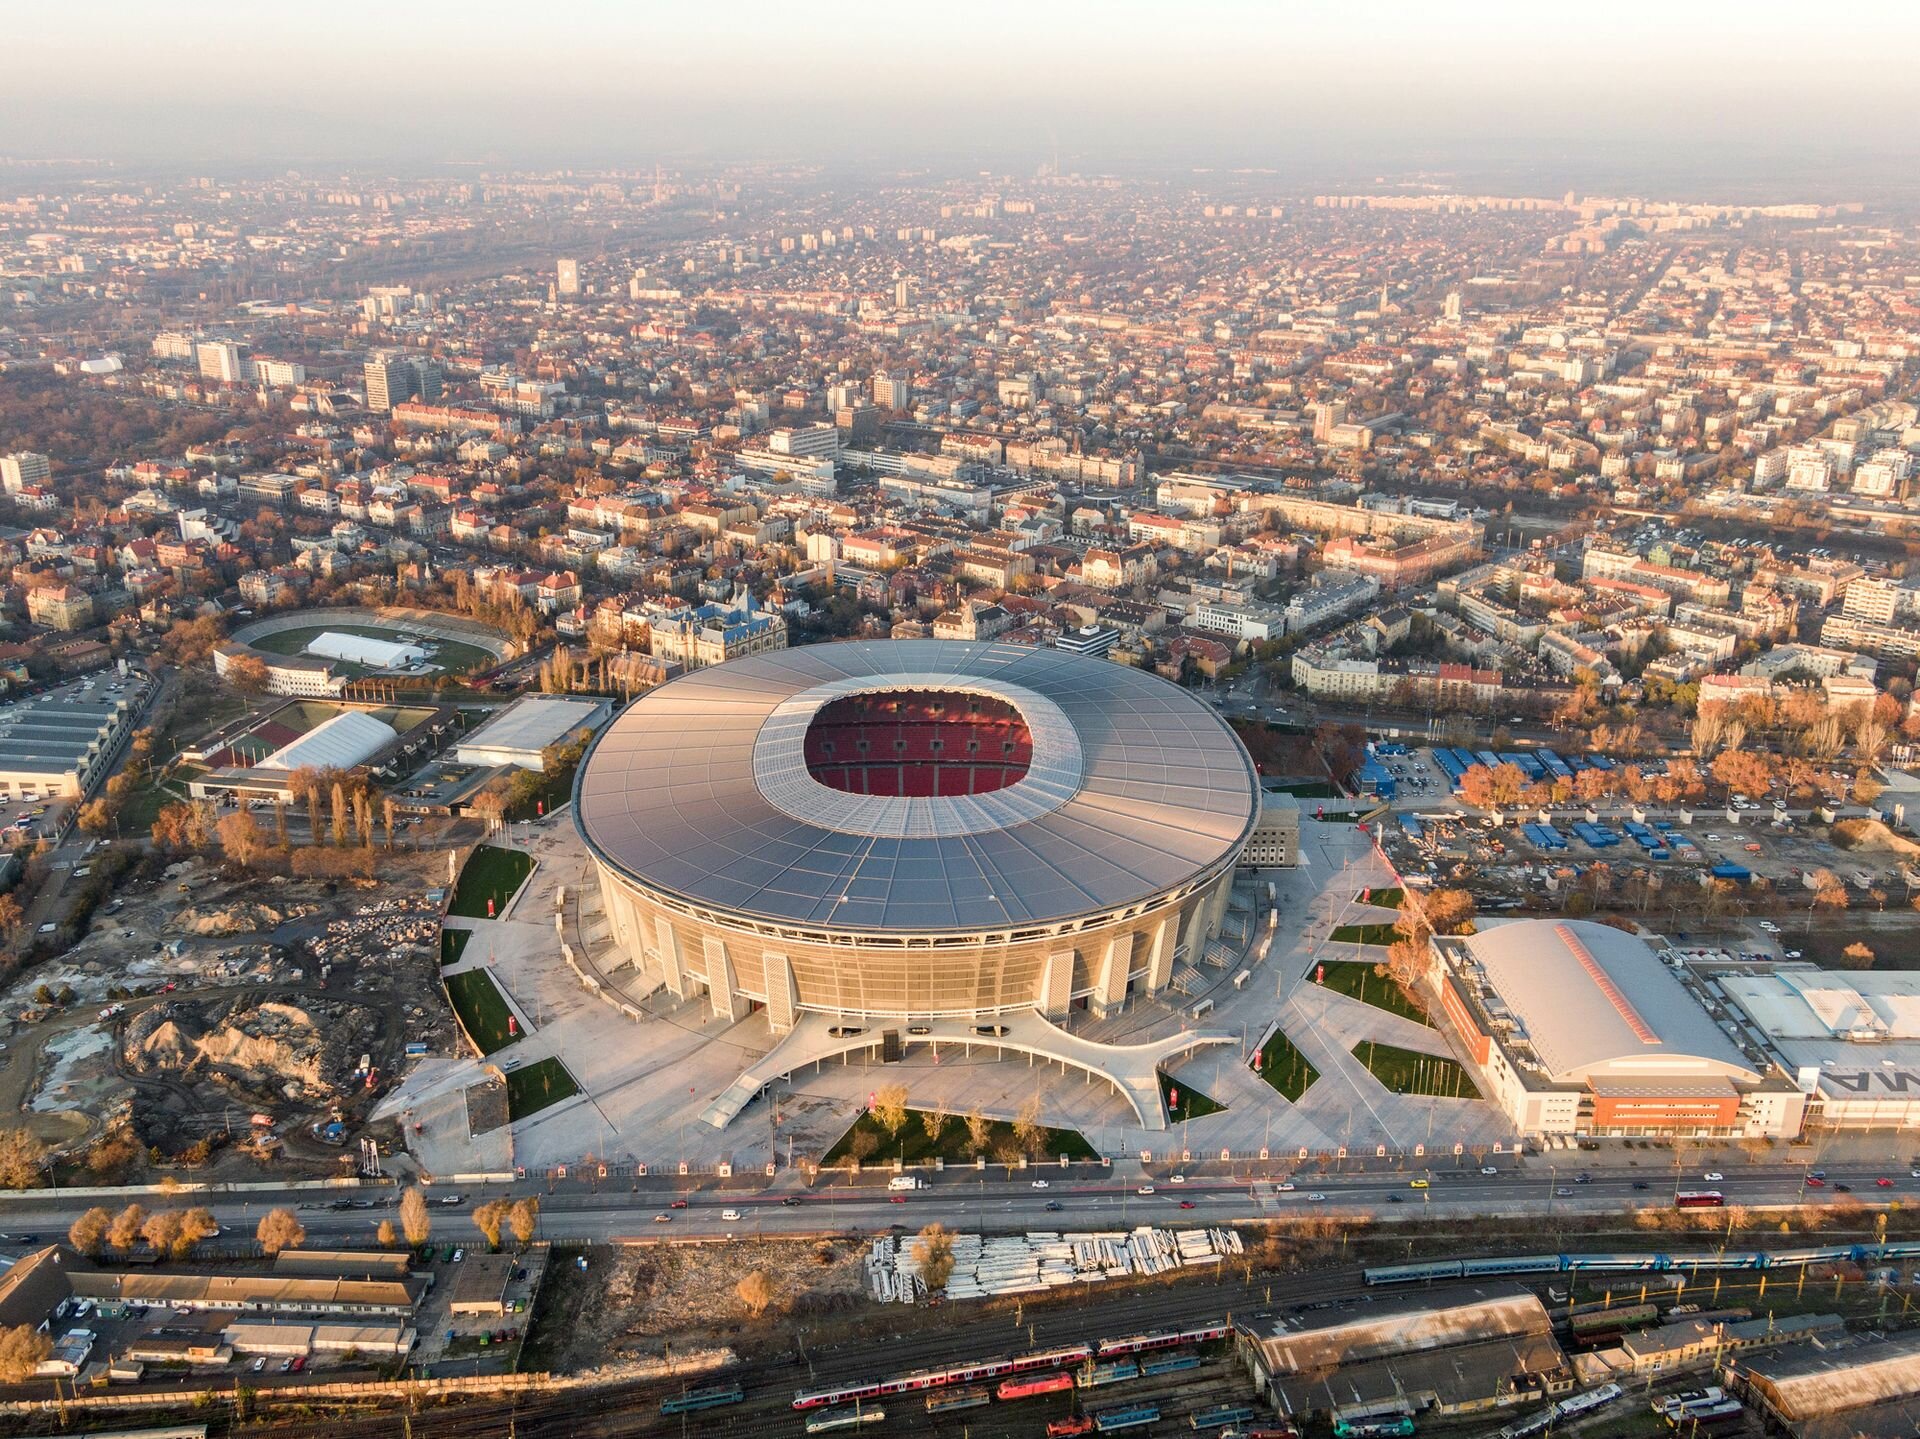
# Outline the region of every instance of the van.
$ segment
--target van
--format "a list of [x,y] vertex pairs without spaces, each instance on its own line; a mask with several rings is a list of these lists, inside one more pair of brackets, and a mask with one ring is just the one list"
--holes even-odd
[[926,1181],[919,1176],[899,1175],[889,1179],[888,1186],[889,1191],[914,1191],[926,1186]]

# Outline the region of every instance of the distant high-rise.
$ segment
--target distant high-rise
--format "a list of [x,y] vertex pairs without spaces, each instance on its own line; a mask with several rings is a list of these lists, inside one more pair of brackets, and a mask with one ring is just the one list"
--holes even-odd
[[196,360],[201,376],[223,383],[238,384],[248,379],[246,358],[239,345],[228,340],[204,340],[196,345]]
[[911,304],[911,280],[903,275],[896,283],[894,290],[894,309],[903,311],[909,309]]
[[1325,441],[1335,427],[1346,422],[1348,415],[1348,402],[1342,398],[1314,403],[1308,408],[1313,418],[1313,438],[1317,441]]
[[873,375],[871,386],[873,402],[881,408],[891,410],[905,410],[910,403],[912,389],[906,379],[893,377],[884,370]]
[[376,355],[365,362],[363,369],[367,408],[378,413],[390,412],[396,405],[410,399],[430,401],[439,398],[442,387],[441,373],[437,365],[422,357],[394,355]]
[[560,259],[557,263],[557,292],[562,296],[578,296],[581,292],[578,260]]
[[1460,322],[1463,312],[1463,302],[1461,293],[1457,290],[1448,292],[1445,298],[1443,315],[1448,322]]
[[26,486],[45,485],[52,478],[49,456],[29,451],[19,451],[0,457],[0,489],[9,495],[19,494]]

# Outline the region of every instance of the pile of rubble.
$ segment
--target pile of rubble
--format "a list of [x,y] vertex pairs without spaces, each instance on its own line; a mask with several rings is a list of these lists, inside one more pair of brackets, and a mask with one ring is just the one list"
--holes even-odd
[[390,955],[409,948],[423,953],[436,952],[439,924],[437,911],[423,895],[381,899],[359,905],[352,915],[327,922],[324,932],[309,939],[306,946],[315,959],[329,966],[348,960],[360,960]]
[[170,927],[188,934],[219,937],[247,933],[267,933],[286,922],[312,912],[312,906],[299,905],[277,908],[258,901],[243,900],[220,904],[210,904],[203,907],[191,904],[182,907],[170,922]]
[[[1034,1233],[1006,1236],[952,1235],[954,1266],[943,1292],[948,1299],[978,1298],[1034,1292],[1076,1283],[1101,1281],[1111,1277],[1159,1275],[1179,1268],[1215,1264],[1244,1252],[1238,1233],[1222,1229],[1165,1230],[1142,1226],[1130,1232]],[[914,1303],[928,1293],[914,1249],[917,1242],[912,1235],[888,1235],[875,1238],[865,1259],[868,1293],[879,1302]]]
[[123,1049],[126,1064],[137,1073],[185,1077],[199,1073],[258,1097],[312,1103],[332,1101],[367,1072],[359,1061],[378,1039],[378,1017],[364,1006],[315,1000],[306,1004],[248,996],[224,1003],[178,1003],[156,1006],[135,1018],[127,1028]]

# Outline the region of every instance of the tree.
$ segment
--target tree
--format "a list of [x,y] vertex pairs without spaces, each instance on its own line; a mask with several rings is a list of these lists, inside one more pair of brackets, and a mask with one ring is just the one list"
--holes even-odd
[[856,1164],[862,1164],[878,1150],[880,1143],[879,1136],[868,1128],[860,1127],[855,1129],[849,1142],[849,1150]]
[[75,1250],[89,1258],[97,1258],[105,1246],[108,1230],[114,1218],[106,1208],[96,1206],[87,1210],[73,1221],[68,1232],[69,1242]]
[[271,684],[272,677],[267,663],[257,655],[245,654],[234,657],[228,663],[225,678],[227,683],[242,694],[257,695],[265,693]]
[[96,836],[103,834],[112,827],[115,815],[105,796],[90,801],[81,807],[76,816],[76,822],[83,831]]
[[1846,946],[1843,952],[1842,962],[1839,967],[1852,970],[1863,970],[1872,968],[1876,960],[1875,951],[1863,941],[1856,941]]
[[13,1127],[0,1131],[0,1188],[16,1190],[38,1187],[42,1180],[48,1153],[47,1147],[39,1138],[23,1127]]
[[772,1283],[765,1271],[756,1268],[741,1278],[736,1287],[736,1293],[746,1307],[750,1317],[757,1319],[763,1315],[773,1301],[774,1295]]
[[1716,756],[1711,766],[1711,771],[1715,779],[1729,790],[1750,795],[1764,795],[1771,784],[1772,767],[1767,757],[1755,751],[1729,748]]
[[882,1086],[875,1090],[871,1107],[874,1118],[896,1139],[908,1120],[907,1100],[909,1091],[902,1085],[896,1083]]
[[220,818],[216,826],[216,833],[223,850],[233,862],[243,868],[251,868],[268,848],[268,838],[250,811],[242,809]]
[[1047,1137],[1047,1128],[1041,1121],[1041,1104],[1039,1094],[1033,1094],[1024,1102],[1013,1122],[1013,1136],[1020,1150],[1032,1159],[1043,1152]]
[[174,801],[164,806],[159,810],[151,827],[151,835],[155,844],[163,849],[176,852],[196,850],[204,844],[205,834],[200,825],[198,813],[193,805]]
[[512,1203],[505,1200],[495,1200],[481,1205],[474,1210],[472,1216],[473,1222],[485,1239],[489,1249],[497,1251],[500,1247],[503,1227],[507,1220]]
[[140,1240],[142,1231],[147,1221],[147,1213],[139,1203],[129,1203],[113,1220],[107,1231],[107,1244],[117,1252],[123,1254],[130,1252]]
[[141,1229],[141,1237],[158,1257],[167,1257],[173,1255],[180,1245],[183,1233],[183,1215],[176,1211],[160,1211],[150,1215]]
[[284,1208],[276,1208],[264,1215],[257,1225],[256,1237],[268,1257],[274,1257],[287,1250],[299,1248],[306,1240],[306,1231],[293,1212]]
[[11,894],[0,895],[0,942],[11,943],[24,923],[24,912],[17,898]]
[[526,1196],[512,1204],[508,1217],[508,1223],[515,1241],[523,1247],[531,1243],[537,1231],[540,1209],[538,1196]]
[[331,786],[331,831],[333,844],[337,848],[346,846],[348,826],[348,804],[344,784],[337,778]]
[[1830,869],[1820,868],[1811,875],[1813,892],[1812,909],[1840,912],[1849,908],[1849,898],[1844,883]]
[[924,1227],[909,1251],[918,1267],[921,1279],[929,1293],[943,1290],[954,1269],[953,1240],[951,1233],[942,1225],[937,1222]]
[[40,1363],[49,1357],[52,1351],[52,1341],[49,1335],[39,1331],[36,1327],[23,1324],[0,1330],[0,1382],[11,1384],[23,1382],[33,1377]]
[[418,1248],[426,1244],[431,1237],[432,1227],[431,1217],[424,1192],[417,1186],[411,1186],[403,1193],[398,1210],[402,1229],[409,1246]]
[[220,1231],[220,1227],[209,1210],[201,1206],[188,1209],[180,1218],[180,1227],[174,1243],[172,1258],[183,1259],[189,1256],[200,1242],[216,1236]]
[[947,1126],[952,1122],[953,1116],[937,1108],[931,1108],[920,1112],[920,1123],[927,1136],[930,1147],[938,1149],[941,1135]]
[[976,1157],[983,1155],[987,1150],[992,1132],[992,1122],[975,1110],[968,1113],[964,1120],[968,1133],[968,1149],[970,1154]]
[[1426,919],[1434,932],[1443,935],[1456,935],[1470,933],[1475,911],[1474,896],[1466,889],[1448,888],[1433,891],[1424,901]]
[[393,1248],[397,1242],[398,1236],[393,1223],[390,1219],[383,1219],[376,1228],[376,1241],[382,1248]]

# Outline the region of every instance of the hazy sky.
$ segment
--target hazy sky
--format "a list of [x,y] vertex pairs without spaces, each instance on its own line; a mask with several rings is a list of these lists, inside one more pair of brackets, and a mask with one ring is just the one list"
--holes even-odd
[[0,27],[14,62],[0,94],[0,154],[200,163],[430,163],[450,159],[593,164],[749,154],[836,164],[1031,165],[1056,143],[1068,164],[1269,164],[1288,169],[1598,162],[1652,170],[1777,164],[1788,174],[1920,157],[1920,121],[1907,68],[1920,36],[1920,3],[1820,8],[1761,0],[1528,0],[1154,0],[1005,0],[659,3],[655,0],[344,0],[312,6],[273,0],[0,0]]

